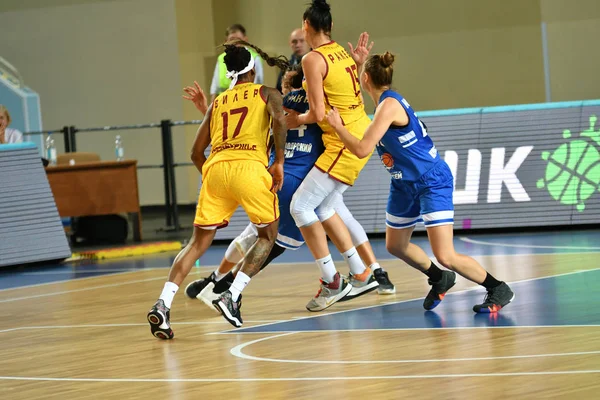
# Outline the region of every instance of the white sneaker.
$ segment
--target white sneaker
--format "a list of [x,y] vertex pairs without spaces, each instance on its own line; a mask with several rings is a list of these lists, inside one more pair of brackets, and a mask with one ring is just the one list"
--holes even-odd
[[324,310],[346,296],[352,289],[352,285],[344,278],[342,278],[338,272],[335,276],[333,282],[329,283],[321,279],[321,287],[315,297],[309,301],[309,302],[306,306],[307,310],[315,312]]

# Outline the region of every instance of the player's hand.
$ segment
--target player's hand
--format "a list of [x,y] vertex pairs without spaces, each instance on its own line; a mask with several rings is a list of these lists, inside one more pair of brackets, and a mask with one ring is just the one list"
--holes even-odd
[[343,125],[341,117],[337,109],[334,107],[326,114],[326,118],[328,123],[332,128],[336,130]]
[[194,81],[194,87],[189,86],[182,89],[190,96],[181,96],[185,99],[192,101],[196,107],[202,114],[206,114],[208,108],[206,95],[204,93],[202,89],[196,81]]
[[300,126],[298,119],[299,114],[296,112],[288,109],[288,113],[285,117],[287,129],[294,129]]
[[368,46],[369,38],[369,34],[366,32],[362,32],[359,38],[355,49],[352,44],[353,43],[348,42],[350,49],[350,54],[356,64],[360,67],[365,62],[368,57],[371,50],[375,42],[371,42]]
[[280,191],[282,187],[284,178],[284,172],[283,163],[274,162],[268,170],[268,172],[272,175],[273,179],[273,186],[272,191],[276,192]]

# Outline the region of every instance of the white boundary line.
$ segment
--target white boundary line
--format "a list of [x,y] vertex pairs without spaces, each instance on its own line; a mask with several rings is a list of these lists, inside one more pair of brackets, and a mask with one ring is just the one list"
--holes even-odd
[[502,377],[537,376],[567,375],[584,374],[600,374],[600,370],[573,370],[571,371],[550,371],[528,372],[465,374],[414,375],[369,376],[362,376],[302,377],[259,378],[63,378],[41,377],[28,377],[0,376],[0,380],[35,381],[85,382],[141,383],[174,382],[266,382],[299,381],[336,381],[359,380],[381,380],[404,379],[430,379],[453,378],[479,378]]
[[[39,326],[27,326],[0,330],[1,333],[24,330],[56,329],[88,328],[118,327],[127,327],[148,326],[148,323],[126,323],[122,324],[94,324],[72,325]],[[228,324],[228,322],[222,319],[218,320],[212,321],[177,322],[170,324],[175,326],[182,325],[213,325],[211,324],[219,325]],[[279,320],[249,320],[243,322],[254,323],[276,322]]]
[[292,332],[290,333],[285,333],[254,340],[235,346],[230,350],[230,354],[236,357],[252,361],[272,362],[281,363],[314,364],[401,364],[424,363],[447,362],[485,361],[512,359],[525,359],[532,358],[557,357],[600,354],[600,351],[591,351],[558,353],[522,355],[487,357],[480,357],[445,359],[425,359],[403,360],[377,360],[361,361],[313,360],[277,359],[252,356],[244,353],[243,349],[249,346],[257,343],[302,332]]
[[[275,323],[269,323],[251,327],[251,329],[269,326],[281,323],[293,322],[305,319],[310,319],[323,317],[355,311],[368,309],[396,304],[400,304],[420,300],[424,297],[419,297],[410,299],[367,306],[316,315],[311,315],[304,317],[296,317],[292,319],[282,321]],[[530,278],[518,281],[508,282],[510,284],[514,284],[540,280],[564,276],[600,270],[600,267],[587,270],[581,270],[543,277]],[[246,332],[234,330],[229,330],[221,332],[207,333],[207,335],[226,334],[239,334],[274,333],[273,331],[269,332]],[[455,295],[476,290],[484,290],[478,285],[455,292],[447,293],[446,296]],[[318,332],[327,332],[331,330],[322,330]],[[306,331],[288,331],[291,332],[308,332]],[[578,326],[592,326],[590,325],[575,325]],[[414,328],[405,328],[409,330]],[[438,330],[442,328],[434,328]]]
[[[90,277],[76,278],[42,283],[9,288],[0,289],[0,294],[8,291],[24,289],[49,285],[56,284],[61,284],[70,282],[94,279],[110,276],[149,271],[167,269],[169,266],[163,267],[155,267],[111,273]],[[502,254],[468,254],[472,257],[515,257],[541,255],[558,255],[581,254],[596,254],[600,253],[600,247],[598,252],[592,251],[582,252],[578,251],[568,252],[550,252],[528,253]],[[300,265],[311,264],[315,261],[310,260],[305,262],[278,262],[270,264],[270,266]],[[197,269],[207,270],[216,269],[218,265],[208,265],[204,266],[193,267]],[[378,261],[398,261],[398,259],[394,257],[379,257]],[[24,273],[32,276],[35,273]],[[69,292],[58,292],[61,294]],[[465,238],[457,238],[462,240]],[[491,241],[489,245],[493,245]]]
[[[460,237],[459,239],[465,242],[474,244],[490,246],[508,247],[515,248],[527,248],[529,249],[533,248],[550,249],[557,249],[580,250],[600,250],[600,247],[590,247],[568,246],[561,246],[539,245],[535,245],[515,244],[492,242],[471,239],[467,237]],[[557,254],[563,254],[562,252]]]

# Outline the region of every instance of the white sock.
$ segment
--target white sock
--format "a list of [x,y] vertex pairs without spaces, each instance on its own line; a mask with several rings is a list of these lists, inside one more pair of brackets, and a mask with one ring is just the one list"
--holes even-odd
[[325,257],[317,260],[316,262],[321,271],[322,277],[323,280],[329,283],[333,282],[335,276],[337,272],[334,263],[330,254]]
[[366,269],[358,253],[354,246],[342,254],[346,260],[349,266],[351,273],[355,275],[359,275],[363,273]]
[[170,309],[175,295],[177,292],[179,288],[179,286],[172,282],[166,282],[164,286],[163,290],[159,298],[160,300],[161,298],[164,302],[166,307]]
[[369,267],[371,270],[373,272],[376,270],[381,268],[381,265],[380,267],[379,263],[376,262],[372,264]]
[[220,274],[219,269],[218,269],[214,271],[215,277],[215,281],[219,281],[229,273],[221,273]]
[[237,301],[241,293],[248,284],[250,282],[251,278],[243,272],[239,271],[236,276],[236,277],[229,290],[231,291],[233,301]]

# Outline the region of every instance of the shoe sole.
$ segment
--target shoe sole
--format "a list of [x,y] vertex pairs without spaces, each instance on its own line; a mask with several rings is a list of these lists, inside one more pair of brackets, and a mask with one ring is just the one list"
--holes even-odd
[[[218,313],[221,313],[214,306],[213,301],[219,299],[219,295],[213,293],[213,288],[214,290],[215,284],[210,282],[199,294],[196,298],[200,300],[207,306],[212,310]],[[211,297],[212,294],[212,299]]]
[[361,296],[370,292],[374,290],[380,285],[378,283],[375,279],[373,282],[369,283],[366,285],[359,287],[352,286],[352,288],[348,294],[343,298],[338,301],[343,302],[351,300]]
[[[505,304],[501,306],[498,310],[494,311],[493,312],[488,309],[490,308],[483,308],[479,311],[475,311],[476,313],[481,314],[494,314],[499,312],[513,301],[516,295],[513,291],[513,294],[510,300]],[[485,311],[480,311],[482,310],[487,310]]]
[[395,285],[393,288],[389,289],[385,289],[380,286],[377,289],[378,294],[381,295],[388,295],[395,294],[396,292],[396,290]]
[[174,334],[171,328],[167,330],[159,327],[164,323],[164,318],[162,314],[156,311],[150,311],[147,316],[148,322],[150,323],[151,331],[154,337],[164,340],[168,340],[173,338]]
[[[426,311],[430,311],[437,307],[441,302],[442,302],[443,298],[433,302],[435,303],[433,305],[433,306],[429,308],[425,307],[425,305],[423,305],[423,307]],[[451,286],[449,286],[443,294],[444,298],[448,291],[454,287],[456,283],[457,275],[458,274],[454,273],[454,281],[453,281]]]
[[220,301],[219,301],[215,303],[214,302],[213,307],[217,309],[230,324],[237,328],[238,328],[242,326],[242,324],[237,318],[233,317],[225,305]]
[[330,307],[341,299],[345,297],[352,289],[352,285],[351,284],[347,284],[347,285],[338,295],[334,296],[333,301],[327,303],[324,307],[316,309],[310,309],[306,307],[307,310],[313,312],[317,312],[322,311]]

